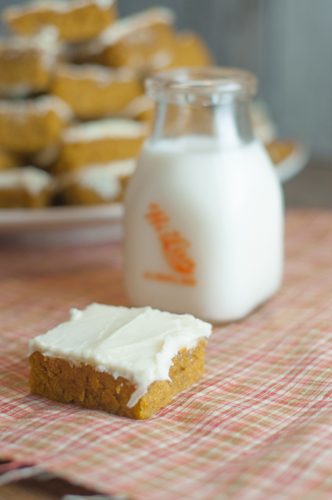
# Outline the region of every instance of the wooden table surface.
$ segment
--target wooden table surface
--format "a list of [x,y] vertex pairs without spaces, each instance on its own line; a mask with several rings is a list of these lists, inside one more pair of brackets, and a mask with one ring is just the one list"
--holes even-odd
[[[331,165],[312,162],[297,176],[284,185],[286,207],[301,207],[332,208],[332,161]],[[51,479],[42,481],[31,479],[0,487],[0,500],[57,500],[62,498],[65,494],[69,494],[89,496],[93,495],[92,491],[85,490],[81,488],[73,486],[64,481],[56,479]]]

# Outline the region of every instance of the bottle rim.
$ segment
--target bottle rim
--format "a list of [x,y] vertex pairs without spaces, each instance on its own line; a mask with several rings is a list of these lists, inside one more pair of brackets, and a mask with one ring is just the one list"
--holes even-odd
[[146,94],[155,100],[160,101],[164,100],[168,102],[176,103],[199,104],[215,104],[239,97],[250,97],[256,94],[257,88],[257,79],[253,74],[245,70],[235,68],[223,67],[206,67],[202,68],[182,68],[156,73],[146,79],[145,84]]

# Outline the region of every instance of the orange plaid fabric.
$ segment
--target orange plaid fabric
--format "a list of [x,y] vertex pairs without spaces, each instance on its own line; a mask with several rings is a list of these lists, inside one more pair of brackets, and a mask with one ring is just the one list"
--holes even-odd
[[279,294],[243,321],[215,329],[208,346],[205,377],[192,388],[176,397],[172,403],[147,421],[133,421],[96,411],[90,411],[49,401],[29,394],[28,385],[29,372],[26,357],[28,340],[67,319],[69,307],[81,308],[92,302],[127,305],[122,285],[121,246],[116,244],[93,247],[27,251],[0,248],[1,287],[0,292],[0,453],[2,458],[33,464],[69,480],[104,493],[125,493],[132,500],[224,499],[249,500],[284,499],[319,500],[332,499],[332,212],[292,210],[286,216],[286,264],[284,284]]

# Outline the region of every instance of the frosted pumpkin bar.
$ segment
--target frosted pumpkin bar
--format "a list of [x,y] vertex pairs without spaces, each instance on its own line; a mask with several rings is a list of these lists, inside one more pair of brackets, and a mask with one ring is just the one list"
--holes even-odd
[[49,205],[54,188],[52,176],[46,172],[30,166],[11,168],[7,170],[0,171],[0,208],[41,208]]
[[73,110],[76,116],[81,119],[93,119],[105,117],[120,111],[124,107],[133,99],[143,93],[143,89],[141,84],[134,71],[128,68],[121,68],[117,70],[96,65],[85,64],[81,65],[69,64],[61,64],[56,70],[53,84],[51,92],[61,98],[68,103]]
[[59,180],[59,185],[63,201],[67,204],[72,205],[88,205],[101,204],[119,201],[122,199],[125,185],[127,181],[135,171],[136,167],[136,159],[129,159],[127,160],[116,161],[104,164],[98,164],[90,165],[81,169],[63,175]]
[[46,0],[32,2],[25,5],[9,7],[3,11],[3,21],[7,25],[16,33],[23,35],[28,35],[38,33],[44,26],[53,26],[57,28],[60,39],[70,42],[78,42],[93,38],[114,22],[117,17],[116,4],[114,0],[73,0],[69,1],[59,0]]
[[115,414],[137,419],[146,419],[170,402],[174,396],[197,381],[203,375],[206,339],[210,336],[212,326],[189,315],[176,315],[149,308],[131,308],[92,304],[82,311],[75,309],[71,310],[71,319],[43,335],[38,336],[29,342],[29,356],[31,367],[30,386],[31,392],[63,403],[72,403],[86,408],[104,410]]
[[60,156],[55,171],[58,173],[69,172],[90,164],[102,164],[117,160],[122,160],[137,157],[143,141],[147,134],[148,130],[145,123],[127,119],[105,119],[103,120],[93,121],[84,123],[67,128],[62,135]]
[[174,46],[175,38],[175,32],[173,26],[175,17],[173,12],[169,9],[160,7],[155,7],[120,20],[102,33],[98,39],[103,47],[102,54],[102,60],[105,65],[116,66],[129,66],[139,68],[145,67],[149,63],[152,56],[160,50],[166,50]]
[[176,40],[176,46],[173,52],[170,62],[163,67],[160,65],[155,68],[160,69],[182,67],[202,67],[211,65],[213,60],[212,56],[204,41],[196,32],[187,31],[178,33]]
[[11,151],[21,153],[34,153],[41,149],[54,144],[59,141],[62,130],[72,118],[73,115],[71,110],[65,102],[56,96],[45,95],[34,99],[4,100],[0,100],[0,146]]
[[153,56],[161,51],[169,50],[173,48],[176,41],[176,36],[174,28],[175,15],[172,10],[164,7],[153,7],[141,12],[125,17],[117,21],[104,31],[95,39],[74,47],[70,47],[71,58],[77,62],[94,61],[108,66],[115,67],[127,66],[141,70],[150,67],[151,60]]
[[4,96],[24,96],[34,92],[39,92],[48,90],[51,82],[53,71],[56,63],[58,48],[57,50],[56,37],[54,30],[46,29],[36,37],[24,37],[16,36],[0,39],[0,94]]
[[266,144],[265,145],[266,149],[273,163],[276,165],[282,162],[294,152],[296,145],[293,141],[289,140],[275,140]]

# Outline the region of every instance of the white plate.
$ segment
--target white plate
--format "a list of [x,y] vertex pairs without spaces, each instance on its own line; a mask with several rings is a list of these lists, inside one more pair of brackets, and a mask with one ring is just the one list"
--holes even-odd
[[11,243],[41,245],[76,244],[114,241],[122,239],[122,222],[124,207],[120,202],[109,205],[88,206],[80,207],[53,207],[42,209],[0,209],[0,243]]
[[[120,240],[122,236],[122,222],[124,210],[123,204],[119,203],[108,205],[89,206],[79,207],[53,207],[42,209],[0,209],[0,243],[11,243],[41,245],[78,244],[99,243]],[[302,143],[297,143],[292,153],[275,167],[281,182],[285,182],[293,177],[303,169],[308,161],[309,157],[308,149]]]
[[83,206],[67,207],[69,206],[52,207],[41,209],[0,209],[0,231],[9,231],[18,230],[22,231],[34,229],[46,230],[53,229],[61,229],[98,224],[101,225],[107,225],[122,218],[123,214],[123,206],[120,202],[109,205]]
[[283,183],[289,180],[299,173],[307,164],[310,156],[309,150],[303,143],[297,142],[292,153],[281,162],[275,166],[280,180]]

